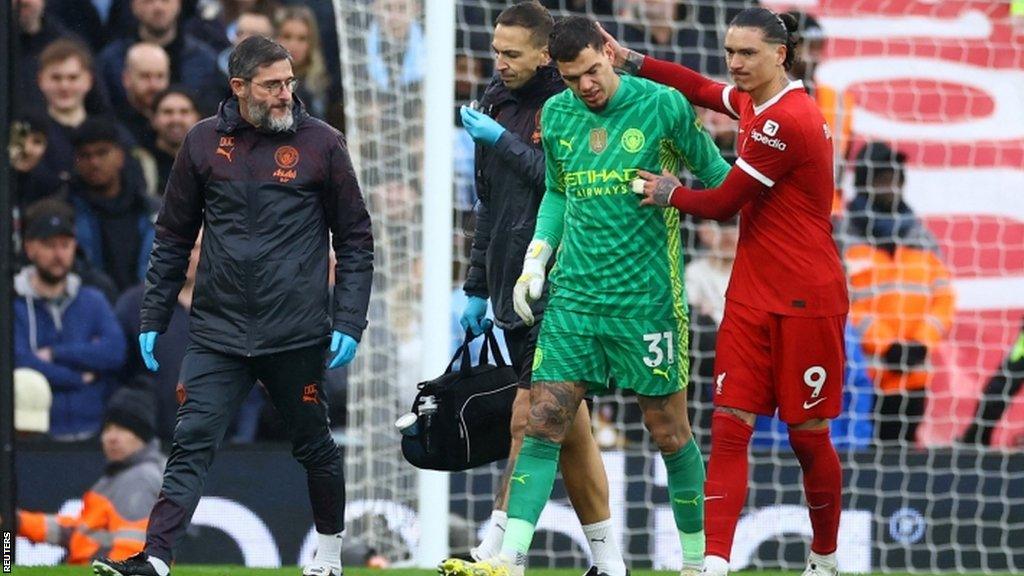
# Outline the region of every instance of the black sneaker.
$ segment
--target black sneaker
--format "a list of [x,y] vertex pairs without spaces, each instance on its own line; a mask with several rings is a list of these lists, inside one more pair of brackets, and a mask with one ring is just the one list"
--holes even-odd
[[122,561],[115,561],[108,558],[101,558],[94,560],[92,564],[93,572],[94,576],[160,576],[155,568],[148,560],[148,555],[144,552],[140,552]]
[[[588,570],[583,576],[608,576],[606,573],[600,572],[596,566],[591,566]],[[626,572],[626,576],[631,576],[631,571],[627,568]]]

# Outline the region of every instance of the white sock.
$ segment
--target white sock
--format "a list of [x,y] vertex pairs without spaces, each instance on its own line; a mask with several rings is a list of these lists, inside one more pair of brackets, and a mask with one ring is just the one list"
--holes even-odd
[[593,559],[593,564],[597,567],[599,572],[605,573],[609,576],[625,576],[626,568],[620,551],[611,529],[612,525],[610,518],[600,522],[582,526],[590,547]]
[[168,576],[170,572],[169,566],[165,562],[160,559],[156,557],[151,555],[147,555],[147,559],[149,563],[153,566],[159,576]]
[[830,568],[835,568],[837,562],[835,554],[821,555],[811,551],[809,555],[808,563],[815,563],[823,567]]
[[730,567],[729,561],[717,556],[709,555],[705,557],[703,573],[715,576],[723,576],[728,574]]
[[479,546],[473,549],[474,557],[479,560],[485,560],[496,556],[500,554],[507,523],[507,512],[497,509],[492,511],[489,524],[484,537]]
[[341,572],[341,554],[343,539],[343,532],[334,534],[325,534],[317,533],[317,537],[318,545],[313,562],[325,564]]

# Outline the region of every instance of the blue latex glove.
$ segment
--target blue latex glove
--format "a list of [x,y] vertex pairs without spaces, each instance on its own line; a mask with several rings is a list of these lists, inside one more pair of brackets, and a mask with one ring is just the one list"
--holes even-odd
[[329,369],[334,369],[348,364],[353,360],[357,350],[358,342],[350,336],[339,331],[335,330],[332,334],[330,347],[330,351],[333,356],[327,367]]
[[483,113],[472,109],[466,106],[462,106],[460,110],[461,119],[466,130],[476,143],[490,146],[494,146],[500,137],[505,132],[505,128],[490,117]]
[[159,364],[155,358],[154,351],[156,341],[158,334],[156,331],[148,331],[140,334],[139,337],[140,352],[143,360],[146,366],[150,371],[155,372],[159,370]]
[[469,296],[468,301],[460,318],[460,324],[464,330],[470,330],[474,337],[481,334],[488,328],[488,325],[491,321],[484,318],[487,312],[487,299],[476,296]]

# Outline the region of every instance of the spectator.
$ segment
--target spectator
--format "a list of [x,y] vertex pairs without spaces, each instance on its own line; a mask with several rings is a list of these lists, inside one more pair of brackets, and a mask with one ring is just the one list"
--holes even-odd
[[[676,0],[635,0],[626,4],[627,8],[614,22],[607,20],[604,24],[622,42],[657,58],[677,62],[708,75],[721,76],[726,72],[724,60],[721,55],[718,19],[713,11],[698,10],[695,16],[691,17],[689,12],[695,8]],[[616,25],[624,21],[625,25]]]
[[77,239],[90,263],[109,275],[120,292],[142,280],[148,264],[148,258],[154,235],[152,219],[153,208],[146,194],[145,183],[138,171],[126,169],[126,152],[118,139],[116,127],[111,121],[91,119],[82,125],[75,137],[76,174],[71,183],[70,199],[76,210],[75,226]]
[[11,166],[14,171],[15,203],[19,210],[23,210],[29,205],[42,198],[58,192],[61,184],[60,180],[53,174],[41,169],[37,169],[44,157],[47,145],[47,121],[43,113],[29,110],[13,122],[9,147]]
[[555,13],[564,12],[602,16],[609,16],[613,14],[613,0],[544,0],[540,3]]
[[52,394],[49,383],[44,375],[37,371],[29,368],[18,368],[13,371],[14,393],[14,428],[19,440],[31,438],[45,437],[49,431],[50,419],[50,412],[52,405]]
[[171,65],[170,76],[172,82],[185,84],[200,97],[199,106],[206,113],[212,113],[216,107],[222,92],[210,88],[217,85],[216,52],[208,45],[179,29],[178,23],[182,0],[131,0],[132,11],[138,21],[138,27],[131,37],[118,39],[110,43],[100,54],[101,71],[115,105],[123,105],[127,98],[121,80],[129,47],[140,41],[153,43],[163,47],[170,58]]
[[124,336],[108,303],[96,289],[82,286],[80,277],[72,272],[76,244],[72,209],[56,199],[44,199],[30,207],[26,213],[25,248],[30,264],[15,277],[14,286],[17,297],[14,303],[15,366],[34,369],[45,376],[53,391],[50,430],[52,438],[64,441],[85,439],[95,435],[100,429],[104,403],[125,360]]
[[197,14],[185,23],[185,32],[206,43],[219,52],[238,44],[241,40],[236,39],[238,27],[238,20],[243,12],[256,12],[269,17],[277,7],[277,3],[273,0],[201,0]]
[[[38,67],[40,54],[51,43],[62,38],[66,39],[81,40],[54,16],[45,11],[46,5],[45,0],[11,0],[17,9],[18,23],[18,54],[15,78],[15,92],[21,102],[39,102],[44,99],[37,82]],[[111,109],[109,97],[102,83],[93,83],[92,89],[85,96],[85,107],[91,113],[108,113]]]
[[154,97],[159,93],[167,89],[169,85],[170,61],[166,52],[158,45],[146,42],[140,42],[131,46],[127,52],[125,68],[122,77],[122,85],[126,94],[127,105],[117,107],[117,116],[120,121],[131,133],[136,143],[148,149],[154,146],[155,134],[151,125]]
[[173,435],[178,405],[177,391],[181,366],[189,340],[188,331],[189,315],[200,251],[202,234],[200,233],[191,252],[185,282],[178,294],[168,327],[155,346],[156,353],[163,359],[163,368],[155,373],[149,372],[143,363],[139,350],[138,338],[141,321],[140,311],[144,285],[140,283],[124,292],[115,304],[115,314],[126,336],[129,353],[123,378],[125,382],[145,382],[152,385],[155,398],[156,435],[165,446],[170,446]]
[[738,216],[720,223],[712,220],[705,220],[698,224],[698,237],[707,250],[705,254],[695,259],[685,267],[685,284],[690,307],[695,314],[708,316],[716,326],[721,324],[724,313],[724,295],[728,284],[736,254],[738,238]]
[[172,87],[154,97],[151,123],[156,136],[154,146],[150,150],[156,163],[157,173],[157,193],[162,196],[176,156],[188,132],[200,119],[194,100],[184,89]]
[[425,73],[423,58],[425,50],[423,29],[418,20],[421,13],[420,0],[374,0],[372,6],[373,20],[370,22],[366,41],[368,74],[371,81],[379,90],[388,91],[402,90],[422,81]]
[[847,207],[848,214],[839,229],[850,290],[849,322],[861,332],[863,350],[869,362],[869,372],[880,395],[876,406],[878,438],[883,441],[903,441],[914,444],[917,426],[925,409],[925,393],[931,378],[929,356],[951,328],[955,302],[950,273],[940,256],[935,240],[903,199],[906,157],[883,143],[869,142],[861,150],[856,158],[854,183],[856,195]]
[[92,55],[87,47],[77,41],[62,39],[49,44],[41,53],[39,59],[38,85],[44,96],[49,123],[47,131],[47,147],[42,161],[44,171],[56,175],[63,180],[69,179],[73,167],[72,134],[89,116],[85,106],[85,98],[94,83]]
[[965,432],[962,438],[962,442],[988,446],[992,445],[993,433],[1010,404],[1024,385],[1024,325],[1022,331],[1007,355],[1001,367],[990,377],[980,399],[975,420]]
[[219,78],[216,85],[222,87],[221,99],[230,98],[232,94],[228,87],[229,79],[229,58],[235,46],[251,36],[272,37],[274,33],[274,27],[270,17],[263,13],[255,11],[247,11],[240,14],[235,23],[231,37],[233,43],[219,53],[217,59],[217,74]]
[[[791,70],[791,75],[794,79],[803,81],[806,89],[816,102],[832,132],[834,153],[836,158],[835,176],[837,182],[842,181],[842,173],[849,149],[851,139],[853,112],[855,103],[852,95],[846,92],[838,92],[835,88],[817,82],[815,76],[816,68],[821,59],[827,39],[823,28],[815,17],[805,13],[794,11],[788,13],[797,20],[799,37],[797,47],[797,57]],[[843,210],[841,190],[837,187],[833,205],[833,216],[839,215]]]
[[75,33],[84,38],[93,52],[98,53],[112,40],[130,35],[138,24],[130,8],[131,0],[50,0],[46,11],[61,21]]
[[276,30],[276,39],[292,54],[294,74],[299,81],[297,94],[314,116],[324,118],[327,113],[331,84],[321,47],[320,35],[314,14],[310,8],[296,5],[285,8],[278,15]]
[[114,393],[104,416],[101,440],[106,466],[104,473],[82,497],[82,510],[77,517],[18,510],[19,535],[33,542],[43,542],[67,549],[66,563],[84,564],[101,555],[122,559],[143,550],[143,538],[148,522],[148,513],[157,499],[165,460],[153,439],[154,427],[151,406],[152,399],[143,391],[124,388]]

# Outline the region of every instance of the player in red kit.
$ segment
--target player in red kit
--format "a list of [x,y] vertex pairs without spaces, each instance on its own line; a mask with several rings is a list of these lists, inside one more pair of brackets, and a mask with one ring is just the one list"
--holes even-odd
[[738,159],[719,188],[698,191],[683,187],[675,175],[644,173],[644,204],[671,206],[700,217],[726,220],[740,213],[740,236],[716,351],[711,454],[705,488],[705,525],[707,546],[703,573],[714,576],[727,574],[736,524],[746,499],[748,478],[748,447],[756,414],[778,415],[788,424],[791,443],[801,465],[813,537],[805,576],[830,576],[838,573],[835,556],[841,507],[842,470],[829,435],[829,420],[840,414],[844,358],[844,328],[848,307],[846,283],[832,232],[830,213],[834,188],[832,138],[824,118],[799,81],[791,83],[786,74],[794,59],[796,20],[760,7],[741,11],[730,24],[725,41],[726,60],[735,85],[717,83],[689,69],[629,51],[606,35],[616,54],[616,65],[679,90],[692,102],[739,119]]

